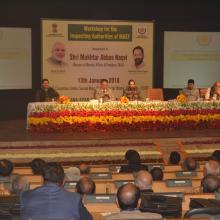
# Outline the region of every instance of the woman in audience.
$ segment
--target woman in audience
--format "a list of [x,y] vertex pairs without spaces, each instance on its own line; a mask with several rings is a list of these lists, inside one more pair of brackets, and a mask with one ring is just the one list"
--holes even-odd
[[174,165],[178,165],[180,162],[181,158],[180,154],[176,151],[172,151],[170,154],[169,159],[169,164]]
[[120,170],[120,172],[137,172],[141,170],[148,170],[148,169],[147,165],[145,165],[141,164],[140,156],[138,152],[134,150],[128,150],[125,155],[125,159],[126,159],[128,163],[127,165],[123,165]]

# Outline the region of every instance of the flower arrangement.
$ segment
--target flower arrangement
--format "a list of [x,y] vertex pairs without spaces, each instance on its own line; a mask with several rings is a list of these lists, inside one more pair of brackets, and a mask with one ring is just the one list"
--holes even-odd
[[66,104],[70,102],[70,99],[66,96],[60,96],[58,100],[56,101],[61,104]]
[[121,98],[120,96],[120,102],[123,103],[128,103],[129,101],[129,100],[126,96],[122,96]]
[[183,94],[179,94],[181,95],[178,95],[176,99],[177,99],[178,102],[182,103],[186,103],[187,99],[185,95]]
[[37,104],[31,111],[28,116],[28,125],[31,132],[52,132],[57,131],[61,132],[78,131],[82,132],[99,131],[123,131],[132,130],[144,131],[148,130],[193,129],[201,129],[205,128],[216,129],[220,129],[220,102],[216,102],[187,102],[184,104],[177,102],[145,103],[147,102],[139,103],[134,103],[130,102],[125,105],[123,102],[113,103],[104,103],[101,105],[92,105],[89,103],[77,103],[71,102],[67,104],[59,105],[55,105],[52,103],[47,105]]

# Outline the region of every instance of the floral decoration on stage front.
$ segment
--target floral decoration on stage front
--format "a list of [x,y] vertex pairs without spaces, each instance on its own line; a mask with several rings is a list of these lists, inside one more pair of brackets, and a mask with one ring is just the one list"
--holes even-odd
[[70,101],[69,97],[65,96],[60,96],[58,100],[56,101],[61,104],[66,104],[70,102]]
[[122,96],[121,98],[120,96],[120,102],[123,103],[128,103],[129,101],[129,100],[126,96]]
[[185,95],[183,94],[179,94],[181,95],[178,95],[176,99],[177,99],[178,102],[182,103],[186,103],[187,99]]
[[89,103],[78,103],[70,102],[69,104],[57,105],[53,103],[46,105],[36,105],[36,108],[31,111],[28,118],[28,123],[30,131],[37,132],[70,132],[75,131],[79,132],[100,131],[123,131],[134,130],[138,131],[155,130],[186,129],[201,129],[205,128],[216,129],[220,129],[220,102],[188,102],[184,103],[176,102],[142,103],[135,104],[131,102],[125,104],[120,102],[116,103],[104,103],[101,105],[92,105]]

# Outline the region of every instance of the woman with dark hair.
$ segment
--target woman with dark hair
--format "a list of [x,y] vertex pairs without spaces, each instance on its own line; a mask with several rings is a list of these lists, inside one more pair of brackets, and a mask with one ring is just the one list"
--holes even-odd
[[148,170],[148,169],[147,165],[141,164],[141,161],[140,156],[138,152],[134,150],[128,150],[125,155],[125,159],[128,163],[127,165],[123,165],[120,170],[120,172],[137,172],[141,170]]

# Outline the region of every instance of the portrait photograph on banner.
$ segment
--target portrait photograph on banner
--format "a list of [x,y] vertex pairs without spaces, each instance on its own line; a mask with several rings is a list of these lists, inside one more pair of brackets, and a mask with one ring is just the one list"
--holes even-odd
[[123,88],[127,86],[129,80],[134,79],[140,90],[142,99],[146,99],[146,88],[152,87],[153,57],[153,43],[154,23],[151,21],[132,22],[132,21],[92,21],[66,20],[46,19],[42,19],[42,78],[49,79],[51,86],[55,88],[61,95],[66,95],[73,101],[87,101],[93,98],[95,88],[98,87],[102,79],[107,79],[110,87],[117,99],[121,97],[123,93]]

